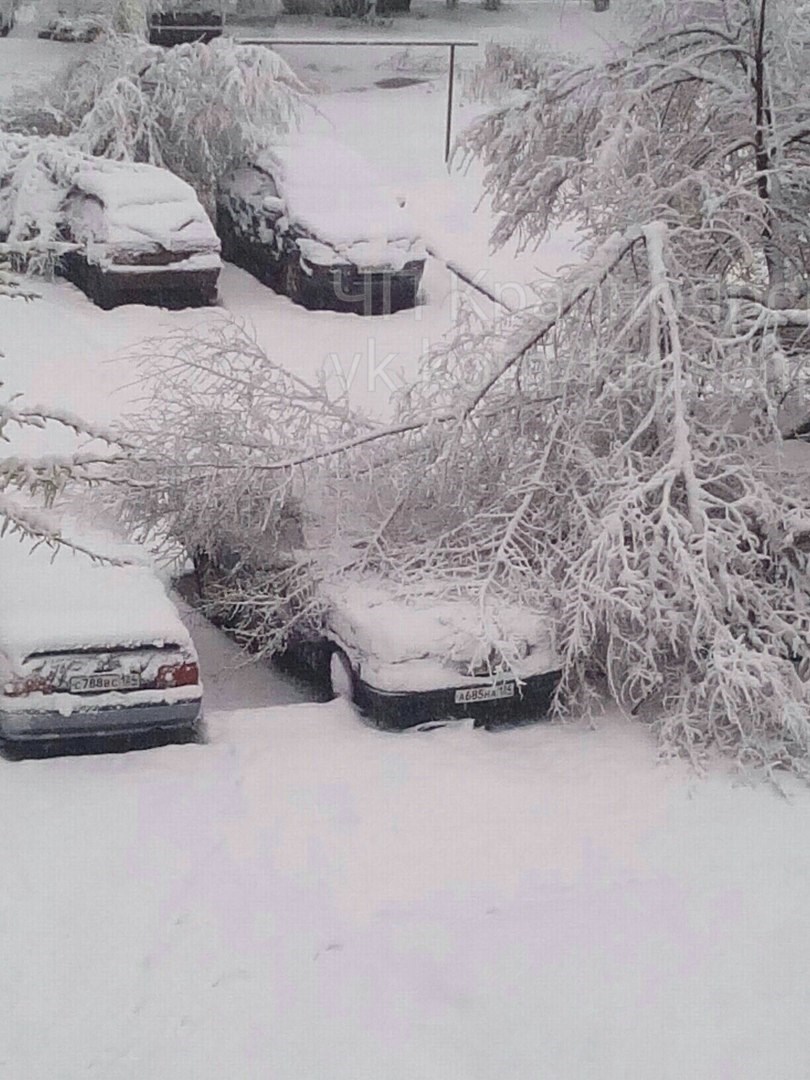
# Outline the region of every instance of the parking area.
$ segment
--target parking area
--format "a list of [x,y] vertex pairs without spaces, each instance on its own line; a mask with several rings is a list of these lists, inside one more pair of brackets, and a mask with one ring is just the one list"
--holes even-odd
[[[491,732],[462,723],[428,731],[384,732],[371,728],[346,702],[314,703],[310,690],[267,665],[252,665],[224,635],[180,602],[202,662],[209,741],[129,753],[0,763],[0,1011],[0,1078],[11,1080],[606,1080],[797,1080],[810,1074],[805,1028],[810,999],[808,789],[788,778],[780,791],[717,766],[701,776],[682,762],[660,762],[652,731],[614,714]],[[100,423],[116,421],[142,394],[130,353],[142,339],[231,317],[245,323],[266,353],[300,376],[323,381],[377,418],[389,413],[392,393],[416,375],[420,358],[467,309],[486,319],[494,309],[436,258],[429,259],[418,306],[380,318],[305,310],[230,264],[222,270],[219,308],[173,312],[131,304],[104,313],[68,282],[41,282],[33,304],[0,297],[0,375],[5,387]],[[443,70],[417,70],[415,58],[339,59],[314,48],[296,53],[299,70],[322,84],[311,129],[335,133],[397,178],[430,246],[515,303],[535,277],[575,257],[575,234],[559,234],[537,252],[489,252],[490,219],[476,167],[450,174],[443,163]],[[35,41],[26,24],[0,43],[0,94],[59,67],[73,47]],[[569,35],[584,33],[590,5],[523,5],[518,32],[537,14],[552,37],[570,14]],[[33,431],[18,450],[59,452],[62,443]],[[473,9],[476,25],[491,26],[500,14]],[[460,100],[458,121],[478,106]]]

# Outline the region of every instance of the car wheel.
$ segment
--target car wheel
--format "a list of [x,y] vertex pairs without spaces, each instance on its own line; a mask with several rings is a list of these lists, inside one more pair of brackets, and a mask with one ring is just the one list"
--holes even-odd
[[201,714],[192,725],[192,741],[199,745],[205,745],[208,741],[208,728],[205,718]]
[[94,303],[103,310],[111,310],[115,305],[116,301],[113,295],[109,282],[99,268],[95,265],[87,267],[85,280],[81,286]]
[[237,263],[237,247],[234,232],[233,224],[227,212],[220,208],[217,214],[217,231],[219,235],[221,243],[221,256],[222,260],[232,263]]
[[284,292],[293,302],[303,305],[305,304],[305,288],[304,275],[300,265],[300,261],[296,255],[291,255],[285,260],[282,278]]
[[417,299],[417,294],[418,290],[416,281],[412,280],[399,283],[399,288],[392,289],[392,310],[394,312],[415,307]]
[[0,741],[0,757],[10,762],[20,762],[26,758],[25,747],[11,740],[4,739]]
[[355,699],[355,676],[349,659],[341,649],[337,648],[332,651],[329,660],[329,680],[332,699],[338,698],[353,703]]
[[116,305],[116,301],[110,290],[106,288],[103,283],[94,299],[97,306],[105,311],[111,311]]
[[185,727],[167,733],[167,742],[172,742],[178,744],[192,744],[203,745],[207,743],[207,728],[204,720],[201,718]]

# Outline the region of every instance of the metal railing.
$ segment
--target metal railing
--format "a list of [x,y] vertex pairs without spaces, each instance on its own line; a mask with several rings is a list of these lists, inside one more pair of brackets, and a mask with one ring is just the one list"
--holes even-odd
[[445,139],[445,161],[449,161],[451,146],[453,101],[454,92],[456,48],[479,47],[479,41],[469,40],[392,39],[370,38],[349,38],[343,39],[321,38],[239,37],[234,39],[238,44],[274,46],[336,46],[392,48],[433,47],[449,48],[449,59]]

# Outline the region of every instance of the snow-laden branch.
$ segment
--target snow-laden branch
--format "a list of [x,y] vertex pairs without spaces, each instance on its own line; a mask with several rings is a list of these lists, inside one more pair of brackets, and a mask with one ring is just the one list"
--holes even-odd
[[475,395],[464,410],[468,416],[484,399],[496,384],[502,378],[531,351],[535,349],[556,325],[564,318],[587,296],[600,286],[615,270],[618,265],[641,239],[641,233],[636,227],[632,227],[623,234],[614,234],[605,241],[583,268],[577,270],[572,282],[562,293],[557,312],[542,320],[539,325],[530,332],[522,343],[509,355]]
[[[698,25],[693,11],[650,9],[641,39],[607,61],[584,66],[568,64],[534,50],[512,47],[503,79],[520,86],[520,95],[478,120],[465,133],[461,148],[482,158],[498,222],[492,239],[500,246],[515,237],[523,247],[539,242],[559,221],[574,220],[596,245],[617,229],[658,219],[687,224],[695,230],[681,241],[673,234],[679,263],[697,280],[707,273],[730,284],[782,289],[781,307],[799,309],[806,278],[805,226],[810,186],[810,161],[805,146],[810,123],[810,68],[801,60],[810,44],[807,19],[785,0],[775,0],[766,6],[743,0],[705,6]],[[503,46],[489,51],[489,71],[478,80],[497,84],[497,66],[503,63]]]
[[98,552],[86,544],[63,534],[57,520],[50,514],[12,497],[0,488],[0,537],[7,535],[17,535],[32,542],[36,545],[43,544],[54,551],[55,556],[61,549],[85,555],[93,561],[114,565],[123,565],[127,561]]
[[41,404],[17,406],[13,402],[21,400],[18,395],[9,402],[0,402],[0,437],[7,438],[4,432],[6,426],[12,424],[43,429],[50,423],[66,428],[75,434],[90,439],[97,439],[108,444],[120,447],[128,445],[114,429],[86,421],[73,412],[57,407]]
[[[48,89],[45,102],[24,97],[10,107],[12,124],[20,131],[34,133],[43,127],[43,113],[49,130],[57,130],[63,137],[60,144],[80,152],[113,159],[147,162],[167,167],[193,184],[204,203],[211,209],[217,184],[226,171],[295,126],[308,101],[307,89],[276,51],[259,46],[240,45],[225,36],[206,45],[197,42],[167,50],[147,45],[134,36],[109,32]],[[0,178],[6,173],[0,148]]]
[[[132,459],[134,449],[105,427],[88,423],[67,410],[39,405],[28,406],[22,402],[21,395],[0,403],[0,443],[8,448],[0,457],[0,535],[10,530],[37,542],[43,542],[55,549],[66,547],[102,559],[80,542],[63,536],[57,519],[50,511],[57,499],[73,484],[96,485],[111,477],[113,470],[121,468]],[[71,452],[34,454],[14,452],[16,429],[46,429],[51,424],[76,436],[77,447]],[[14,498],[9,492],[16,489],[25,499]],[[44,511],[31,504],[33,500],[45,505]]]

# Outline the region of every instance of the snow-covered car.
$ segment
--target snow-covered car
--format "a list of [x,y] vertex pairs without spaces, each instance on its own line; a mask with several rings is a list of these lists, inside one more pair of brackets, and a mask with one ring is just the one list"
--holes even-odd
[[325,138],[301,137],[263,152],[222,180],[217,201],[217,228],[223,244],[223,257],[243,267],[268,285],[308,308],[352,311],[362,314],[387,313],[415,305],[426,257],[425,248],[407,214],[402,202],[376,173],[370,163],[340,143]]
[[169,171],[155,166],[93,159],[78,169],[60,212],[62,240],[79,245],[77,250],[62,257],[61,271],[103,309],[126,303],[150,303],[170,307],[204,306],[217,301],[217,282],[221,267],[219,238],[191,186]]
[[553,619],[549,613],[501,603],[489,612],[484,627],[478,605],[469,599],[436,597],[425,592],[405,597],[383,579],[373,578],[322,587],[326,603],[322,634],[316,639],[291,643],[288,656],[325,680],[330,695],[351,700],[375,725],[395,729],[454,718],[471,718],[483,724],[544,717],[552,702],[560,677],[560,659],[555,650]]
[[93,42],[103,34],[105,29],[105,22],[102,16],[96,13],[75,14],[61,11],[45,27],[38,32],[38,38],[66,43],[84,44]]
[[207,43],[222,34],[224,25],[224,13],[220,10],[214,10],[210,7],[188,3],[180,7],[163,8],[151,12],[149,18],[149,43],[166,47],[195,42]]
[[6,37],[14,26],[16,13],[18,5],[18,0],[0,0],[0,37]]
[[159,735],[166,739],[198,738],[202,721],[202,687],[194,645],[165,589],[149,566],[93,562],[84,555],[63,551],[55,556],[42,546],[31,552],[29,544],[7,535],[0,542],[0,738],[7,753],[29,744],[105,736]]

